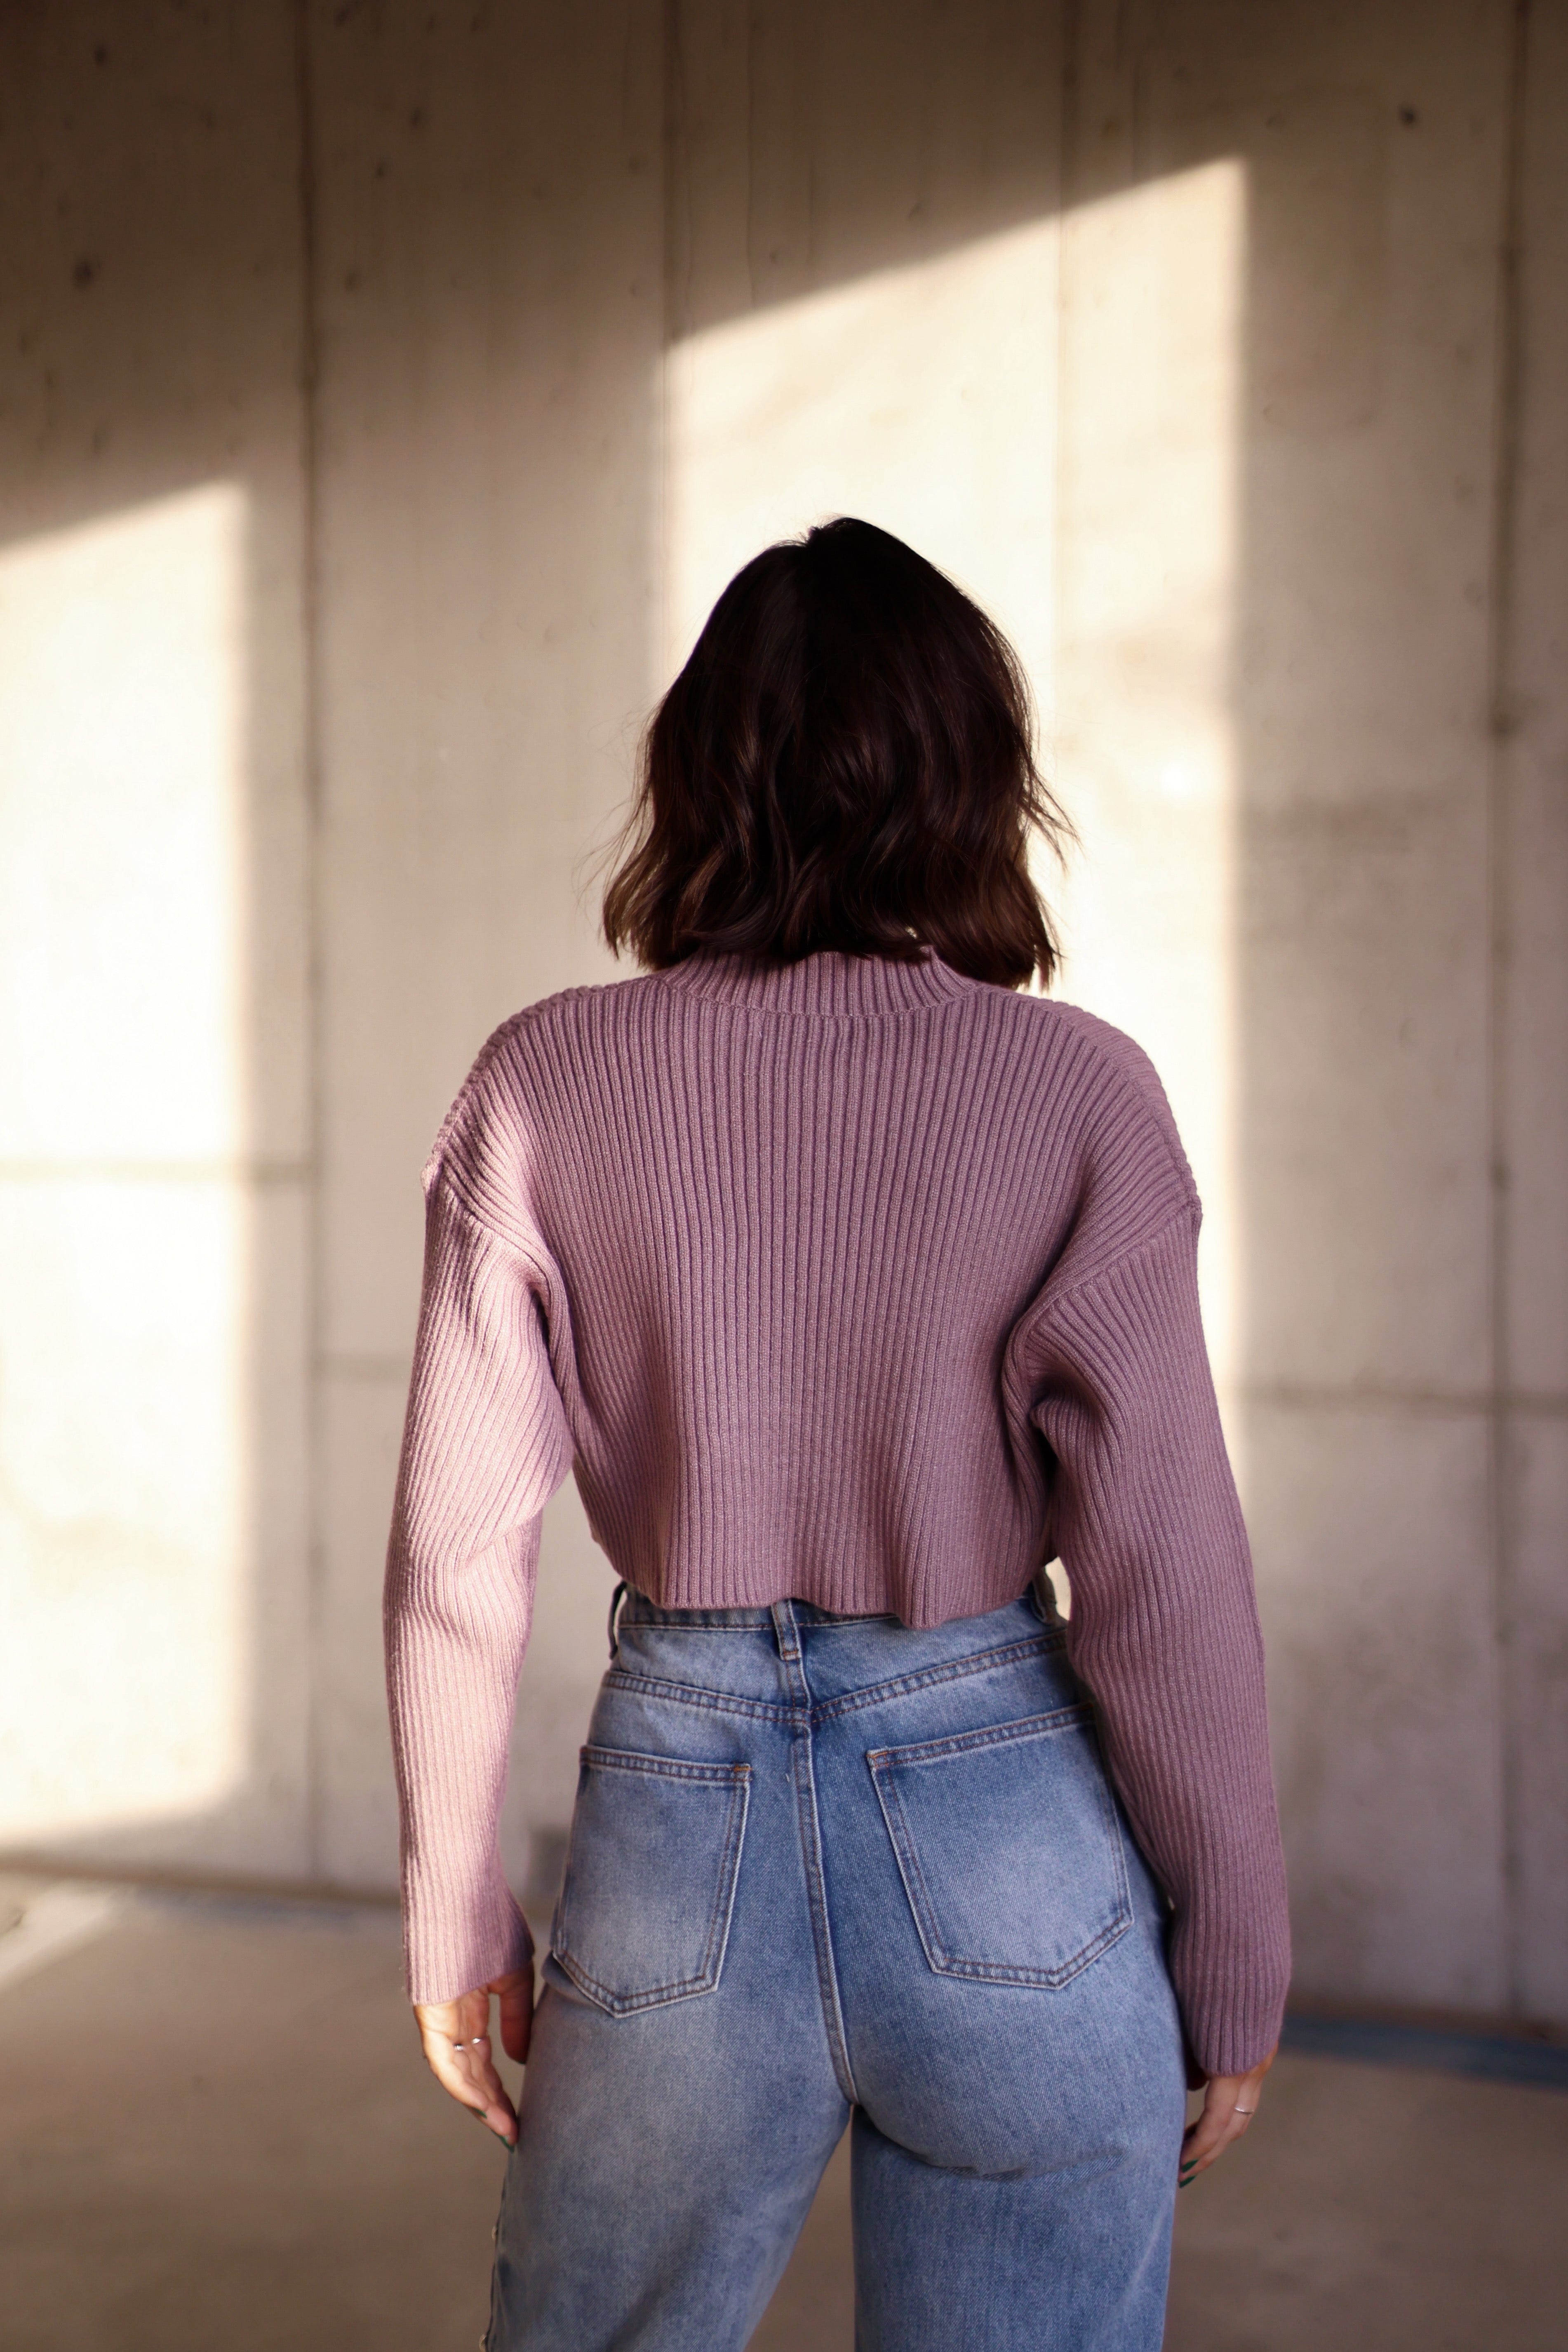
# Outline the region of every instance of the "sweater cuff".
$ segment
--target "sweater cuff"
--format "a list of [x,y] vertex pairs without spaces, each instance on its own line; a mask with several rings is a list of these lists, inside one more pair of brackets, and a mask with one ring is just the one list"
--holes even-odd
[[1196,1922],[1177,1918],[1172,1934],[1169,1964],[1188,2049],[1199,2068],[1207,2076],[1245,2074],[1268,2058],[1279,2041],[1290,1973],[1289,1933],[1282,1909],[1270,1917],[1266,1914],[1262,1937],[1209,1937],[1195,1930]]
[[448,1906],[421,1903],[416,1894],[405,1892],[404,1906],[405,1976],[409,2000],[419,2007],[448,2001],[486,1986],[500,1976],[531,1966],[534,1940],[523,1914],[500,1876],[498,1864],[495,1875],[498,1884],[467,1917],[454,1916]]

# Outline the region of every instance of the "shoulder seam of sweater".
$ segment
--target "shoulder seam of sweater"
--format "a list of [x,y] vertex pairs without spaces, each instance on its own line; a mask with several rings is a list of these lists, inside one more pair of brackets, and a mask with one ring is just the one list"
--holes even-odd
[[[1081,1042],[1094,1058],[1095,1069],[1102,1081],[1114,1085],[1123,1100],[1135,1101],[1152,1119],[1173,1172],[1176,1175],[1184,1197],[1186,1212],[1201,1222],[1204,1207],[1161,1076],[1152,1059],[1138,1041],[1086,1008],[1043,998],[1070,1034]],[[1152,1100],[1137,1070],[1127,1066],[1112,1046],[1094,1032],[1106,1029],[1131,1046],[1141,1060],[1147,1064],[1160,1092],[1160,1101]]]
[[551,1273],[548,1263],[490,1223],[465,1197],[447,1167],[444,1163],[437,1169],[431,1189],[432,1201],[437,1192],[444,1193],[452,1209],[464,1222],[548,1286]]
[[630,975],[617,982],[575,985],[520,1007],[495,1025],[484,1040],[451,1100],[426,1156],[423,1173],[426,1182],[434,1182],[444,1150],[456,1129],[465,1110],[490,1072],[535,1020],[570,1001],[632,984],[640,975]]
[[1196,1226],[1198,1220],[1195,1203],[1184,1201],[1183,1205],[1150,1233],[1143,1235],[1101,1266],[1087,1273],[1052,1300],[1053,1307],[1060,1307],[1117,1274],[1136,1259],[1151,1253],[1179,1225],[1185,1222]]
[[1152,1252],[1184,1221],[1196,1226],[1200,1220],[1195,1203],[1185,1202],[1151,1233],[1144,1234],[1102,1265],[1090,1270],[1059,1294],[1051,1294],[1048,1277],[1041,1295],[1019,1326],[1020,1332],[1027,1331],[1037,1319],[1046,1324],[1055,1312],[1125,1268],[1141,1256]]

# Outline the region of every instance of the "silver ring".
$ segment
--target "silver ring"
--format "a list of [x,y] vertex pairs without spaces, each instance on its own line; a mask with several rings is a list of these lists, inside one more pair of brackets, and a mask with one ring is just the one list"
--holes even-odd
[[1244,2116],[1251,2116],[1257,2110],[1244,2109],[1237,2107],[1233,2109],[1233,2114]]

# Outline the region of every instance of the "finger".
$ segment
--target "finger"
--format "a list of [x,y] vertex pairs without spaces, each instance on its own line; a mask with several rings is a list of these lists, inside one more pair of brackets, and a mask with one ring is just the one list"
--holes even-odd
[[488,2038],[483,2048],[470,2046],[468,2061],[477,2096],[482,2100],[482,2116],[487,2126],[510,2147],[517,2137],[517,2122],[515,2110],[495,2068]]
[[512,2060],[521,2064],[526,2062],[531,2036],[532,2007],[532,1979],[531,1970],[528,1975],[503,1985],[499,1989],[500,2025],[502,2047]]
[[1210,2165],[1227,2143],[1233,2126],[1236,2086],[1230,2081],[1218,2077],[1208,2084],[1203,2112],[1184,2136],[1180,2178],[1184,2182]]
[[466,2042],[488,2030],[489,2011],[489,1991],[476,1989],[445,2003],[416,2004],[415,2016],[427,2054],[449,2044]]
[[1180,2178],[1186,2179],[1207,2168],[1238,2139],[1244,2136],[1251,2117],[1234,2115],[1226,2116],[1217,2116],[1208,2121],[1206,2128],[1202,2121],[1193,2127],[1184,2147]]
[[489,2054],[488,2032],[489,2003],[488,1992],[476,1990],[450,2002],[417,2007],[416,2016],[426,2061],[445,2090],[465,2106],[483,2111],[477,2087],[479,2079],[474,2062]]
[[515,2137],[515,2112],[496,2072],[488,2035],[442,2043],[440,2037],[432,2036],[426,2045],[426,2055],[439,2083],[458,2103],[472,2112],[510,2146]]
[[433,2033],[425,2037],[425,2053],[432,2071],[444,2089],[462,2105],[481,2112],[483,2104],[477,2088],[479,2078],[470,2060],[471,2042]]
[[[510,2147],[516,2138],[516,2113],[496,2071],[489,2031],[490,1993],[493,1989],[513,2011],[513,2034],[527,2045],[528,2011],[531,1996],[531,1966],[497,1978],[490,1986],[471,1990],[448,2002],[416,2006],[416,2017],[427,2062],[445,2091],[479,2118]],[[519,2036],[517,2010],[521,2003],[521,2031]]]
[[1184,2185],[1206,2168],[1237,2139],[1245,2136],[1259,2102],[1262,2068],[1245,2077],[1214,2078],[1208,2085],[1203,2114],[1184,2137],[1178,2185]]

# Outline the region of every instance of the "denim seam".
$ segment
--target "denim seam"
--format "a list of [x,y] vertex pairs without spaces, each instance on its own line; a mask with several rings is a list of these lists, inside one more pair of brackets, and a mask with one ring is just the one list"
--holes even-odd
[[868,1751],[868,1758],[874,1770],[892,1763],[918,1764],[952,1755],[1050,1736],[1077,1724],[1094,1724],[1094,1708],[1085,1702],[995,1726],[983,1726],[968,1732],[951,1734],[931,1741]]
[[684,1705],[703,1710],[790,1727],[797,1718],[798,1710],[734,1696],[717,1694],[697,1686],[616,1668],[609,1671],[603,1679],[605,1687],[654,1696],[668,1703]]
[[795,1741],[797,1751],[804,1749],[804,1768],[797,1777],[796,1800],[821,1998],[832,2060],[841,2090],[851,2106],[859,2105],[849,2060],[832,1948],[820,1851],[820,1832],[816,1799],[814,1760],[810,1752],[810,1734],[804,1723]]
[[752,1768],[748,1764],[702,1763],[587,1744],[580,1751],[580,1762],[603,1769],[640,1773],[718,1786],[731,1780],[750,1779]]
[[[888,1700],[1059,1651],[1064,1645],[1060,1633],[1049,1633],[881,1683],[822,1703],[806,1702],[814,1727]],[[787,1726],[796,1721],[798,1710],[710,1690],[616,1666],[604,1676],[605,1687],[653,1696],[664,1701]]]
[[921,1945],[933,1973],[955,1979],[1033,1989],[1061,1990],[1118,1941],[1133,1923],[1124,1847],[1108,1783],[1102,1780],[1100,1799],[1117,1882],[1117,1914],[1067,1961],[1055,1969],[1030,1969],[1025,1965],[967,1960],[948,1952],[938,1932],[936,1913],[894,1774],[896,1763],[915,1764],[1055,1735],[1080,1722],[1094,1729],[1093,1708],[1085,1706],[1053,1711],[1048,1715],[904,1748],[870,1750],[866,1758]]
[[655,1630],[676,1631],[683,1635],[697,1634],[735,1635],[772,1630],[773,1621],[765,1608],[754,1612],[736,1612],[724,1623],[703,1623],[698,1612],[679,1615],[668,1612],[661,1614],[647,1615],[638,1612],[623,1612],[620,1622],[622,1627],[647,1626]]
[[[627,1751],[584,1748],[584,1760],[592,1758],[599,1769],[624,1769],[689,1780],[707,1786],[731,1785],[731,1796],[724,1826],[718,1883],[698,1975],[628,1994],[616,1994],[592,1975],[572,1956],[565,1930],[565,1895],[570,1878],[570,1860],[560,1906],[561,1931],[552,1947],[554,1958],[579,1990],[616,2018],[710,1992],[717,1988],[725,1955],[747,1820],[752,1768],[748,1766],[680,1766],[677,1760],[634,1757]],[[616,1760],[606,1768],[599,1762],[606,1756]]]
[[[700,1612],[623,1612],[618,1622],[623,1628],[639,1626],[687,1634],[734,1635],[773,1631],[773,1622],[769,1608],[724,1612],[726,1622],[701,1622]],[[839,1632],[854,1632],[869,1625],[890,1624],[903,1627],[903,1621],[891,1612],[827,1615],[805,1621],[802,1630],[813,1635]]]
[[816,1721],[825,1722],[900,1696],[1058,1651],[1064,1646],[1060,1633],[1047,1633],[904,1675],[822,1703],[814,1712]]
[[780,1670],[792,1692],[798,1691],[799,1704],[785,1718],[792,1729],[792,1766],[795,1790],[795,1811],[825,2028],[834,2071],[840,2089],[850,2106],[858,2105],[837,1986],[822,1863],[820,1828],[816,1792],[811,1698],[805,1661],[797,1647],[779,1659]]

